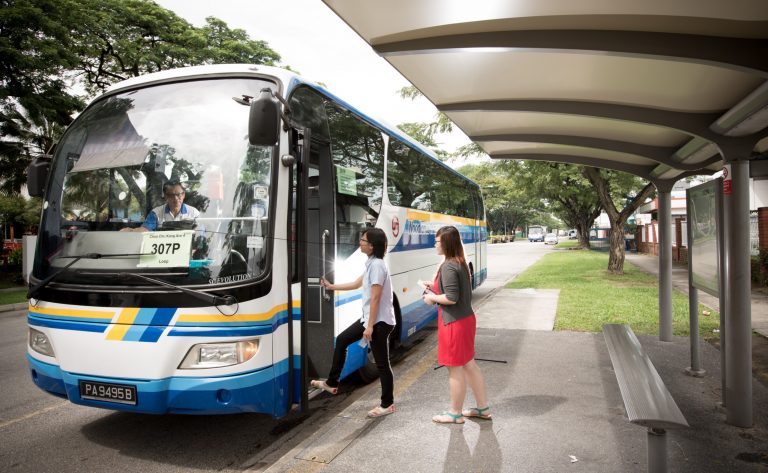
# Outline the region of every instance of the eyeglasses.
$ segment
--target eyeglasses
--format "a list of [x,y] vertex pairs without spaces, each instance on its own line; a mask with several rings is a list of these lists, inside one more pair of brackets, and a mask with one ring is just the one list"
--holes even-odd
[[164,195],[168,198],[176,197],[177,198],[184,196],[185,194],[184,192],[180,192],[178,193],[167,193]]
[[360,242],[369,243],[370,243],[369,241],[363,238],[360,238]]

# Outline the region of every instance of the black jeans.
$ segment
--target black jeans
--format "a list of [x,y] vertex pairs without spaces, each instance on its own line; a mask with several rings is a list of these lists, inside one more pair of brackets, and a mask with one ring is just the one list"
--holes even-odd
[[[394,403],[394,385],[393,374],[389,359],[389,337],[395,327],[380,321],[374,325],[370,347],[379,372],[382,390],[381,401],[381,407],[386,408]],[[328,386],[335,387],[339,385],[339,377],[345,362],[348,346],[362,339],[363,333],[365,329],[363,323],[358,320],[351,325],[340,334],[336,340],[332,365],[327,381]]]

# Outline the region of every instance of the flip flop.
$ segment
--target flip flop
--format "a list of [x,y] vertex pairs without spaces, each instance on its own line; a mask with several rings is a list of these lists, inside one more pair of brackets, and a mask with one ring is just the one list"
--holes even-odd
[[384,416],[391,414],[395,412],[395,405],[393,404],[386,408],[378,406],[368,412],[367,415],[368,418],[376,418]]
[[433,416],[432,421],[436,423],[449,424],[461,424],[465,423],[463,414],[454,414],[449,411],[444,411],[443,413]]
[[311,380],[310,385],[314,388],[323,390],[333,395],[337,394],[339,388],[327,385],[326,381],[322,380]]
[[463,416],[466,417],[478,418],[482,419],[491,420],[492,416],[490,413],[486,414],[485,412],[489,410],[490,406],[485,407],[481,409],[482,408],[473,407],[466,410],[462,411]]

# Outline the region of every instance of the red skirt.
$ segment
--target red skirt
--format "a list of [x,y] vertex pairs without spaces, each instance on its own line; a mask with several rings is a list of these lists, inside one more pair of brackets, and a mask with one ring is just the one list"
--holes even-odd
[[474,345],[476,330],[476,316],[472,315],[446,325],[443,324],[442,315],[442,309],[438,307],[438,364],[446,366],[463,366],[473,359],[475,355],[475,349]]

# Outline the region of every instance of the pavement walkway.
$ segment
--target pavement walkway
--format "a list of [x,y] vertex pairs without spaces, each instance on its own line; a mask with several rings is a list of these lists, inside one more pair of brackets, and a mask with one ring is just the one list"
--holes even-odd
[[[551,302],[552,294],[499,289],[476,305],[478,324],[476,355],[486,379],[494,420],[468,420],[462,425],[437,425],[430,418],[449,406],[447,370],[436,365],[436,340],[423,357],[395,365],[397,412],[381,419],[366,419],[365,413],[379,402],[379,383],[372,383],[360,397],[271,465],[258,468],[261,472],[410,472],[647,472],[646,429],[629,423],[602,333],[554,332],[548,326],[557,308]],[[690,425],[688,429],[668,431],[670,472],[765,472],[768,468],[768,401],[768,388],[756,380],[753,385],[754,425],[749,430],[728,425],[721,402],[720,352],[708,343],[702,343],[701,356],[706,375],[698,379],[684,374],[691,361],[688,337],[674,337],[673,342],[660,342],[656,336],[639,336],[641,343]],[[470,392],[465,406],[476,405]]]

